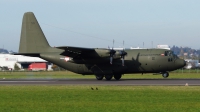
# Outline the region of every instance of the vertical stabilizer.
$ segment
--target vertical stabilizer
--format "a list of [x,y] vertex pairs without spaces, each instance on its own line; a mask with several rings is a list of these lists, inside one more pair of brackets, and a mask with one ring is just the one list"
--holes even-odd
[[23,17],[22,25],[21,34],[20,40],[19,53],[41,53],[49,50],[47,49],[52,47],[49,46],[49,44],[47,40],[46,40],[45,36],[42,31],[42,30],[39,25],[38,22],[35,17],[33,13],[31,12],[26,12]]

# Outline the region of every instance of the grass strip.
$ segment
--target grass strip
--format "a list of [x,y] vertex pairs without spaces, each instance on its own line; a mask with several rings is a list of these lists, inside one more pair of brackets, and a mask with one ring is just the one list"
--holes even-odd
[[[95,79],[95,76],[93,75],[82,75],[73,73],[71,72],[61,71],[59,72],[0,72],[0,79],[64,79],[86,79],[90,78],[91,79]],[[200,73],[196,73],[194,72],[190,73],[184,72],[186,73],[178,72],[170,72],[170,74],[168,78],[200,78]],[[122,79],[140,78],[153,78],[151,79],[158,78],[163,78],[161,74],[154,75],[151,73],[147,74],[126,74],[122,76]]]
[[[93,86],[87,85],[89,86],[0,86],[0,95],[1,93],[0,102],[0,112],[33,112],[37,111],[44,112],[67,112],[65,111],[82,112],[86,111],[93,112],[100,112],[121,111],[128,112],[133,111],[142,112],[146,111],[151,112],[167,112],[171,111],[192,112],[200,112],[200,88],[199,86]],[[95,89],[91,91],[91,87]],[[99,89],[96,91],[96,87]]]

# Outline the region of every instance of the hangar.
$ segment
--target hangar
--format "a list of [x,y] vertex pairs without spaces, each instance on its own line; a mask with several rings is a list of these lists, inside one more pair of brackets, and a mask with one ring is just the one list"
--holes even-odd
[[16,65],[21,69],[24,70],[22,69],[27,69],[30,64],[33,63],[46,63],[47,65],[47,70],[52,70],[52,64],[48,62],[47,61],[37,57],[31,57],[19,55],[5,54],[0,54],[0,67],[6,67],[10,70],[14,70],[14,69]]

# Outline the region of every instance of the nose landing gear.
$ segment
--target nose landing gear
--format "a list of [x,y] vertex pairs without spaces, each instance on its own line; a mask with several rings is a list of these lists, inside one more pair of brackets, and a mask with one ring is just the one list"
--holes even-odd
[[169,73],[167,72],[163,72],[162,75],[165,79],[166,78],[169,76]]

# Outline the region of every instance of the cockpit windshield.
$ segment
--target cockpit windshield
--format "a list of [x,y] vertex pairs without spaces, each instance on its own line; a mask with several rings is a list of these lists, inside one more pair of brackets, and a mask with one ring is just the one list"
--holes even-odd
[[174,55],[173,51],[165,51],[165,56],[173,56]]
[[165,56],[176,56],[173,51],[165,51]]
[[165,56],[173,56],[175,59],[178,58],[177,55],[175,55],[173,51],[165,51]]

